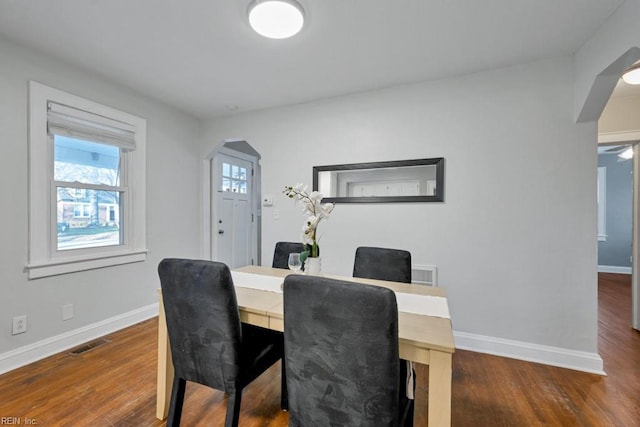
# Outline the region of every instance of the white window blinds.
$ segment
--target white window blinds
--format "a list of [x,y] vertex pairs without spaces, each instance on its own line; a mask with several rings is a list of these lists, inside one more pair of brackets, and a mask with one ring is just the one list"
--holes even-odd
[[133,125],[60,104],[53,102],[48,102],[47,107],[47,129],[49,134],[53,134],[91,141],[100,142],[116,146],[125,151],[131,151],[136,149],[136,127]]

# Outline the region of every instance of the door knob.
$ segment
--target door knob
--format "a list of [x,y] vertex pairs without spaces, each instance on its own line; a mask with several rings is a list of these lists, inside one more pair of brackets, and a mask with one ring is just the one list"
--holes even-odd
[[219,230],[218,233],[219,234],[221,235],[224,234],[224,230]]

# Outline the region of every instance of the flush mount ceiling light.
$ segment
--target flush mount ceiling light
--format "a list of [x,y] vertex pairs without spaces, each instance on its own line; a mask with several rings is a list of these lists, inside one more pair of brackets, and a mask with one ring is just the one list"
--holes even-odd
[[617,156],[623,159],[629,159],[633,158],[633,149],[634,148],[630,147],[628,148],[619,154]]
[[622,78],[627,84],[634,85],[640,85],[640,62],[639,62],[626,69],[623,74]]
[[304,11],[301,5],[294,0],[253,0],[249,6],[248,12],[250,25],[257,33],[265,37],[276,39],[282,39],[290,37],[298,33],[302,28],[305,20]]

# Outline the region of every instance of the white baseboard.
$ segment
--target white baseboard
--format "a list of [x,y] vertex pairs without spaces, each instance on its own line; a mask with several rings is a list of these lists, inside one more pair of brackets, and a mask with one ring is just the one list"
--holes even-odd
[[610,266],[606,266],[598,265],[598,272],[609,273],[628,274],[632,274],[632,268],[630,267]]
[[69,349],[92,340],[143,321],[158,315],[159,307],[158,302],[150,305],[74,330],[27,345],[5,353],[0,354],[0,374],[7,372]]
[[[456,348],[555,366],[602,375],[606,375],[603,369],[603,359],[596,353],[590,353],[505,339],[455,331],[454,336]],[[0,374],[10,371],[108,334],[135,324],[158,315],[158,302],[150,305],[62,334],[4,353],[0,355]]]
[[591,353],[512,340],[454,331],[454,337],[456,349],[460,349],[483,353],[565,368],[601,375],[605,375],[602,358],[596,353]]

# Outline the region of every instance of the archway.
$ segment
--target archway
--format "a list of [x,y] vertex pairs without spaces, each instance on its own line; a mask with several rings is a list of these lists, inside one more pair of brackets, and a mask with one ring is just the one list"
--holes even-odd
[[[219,205],[228,201],[230,206],[241,202],[246,202],[247,207],[241,211],[246,218],[246,224],[239,224],[248,246],[247,258],[242,264],[254,264],[259,265],[261,261],[261,212],[260,208],[261,194],[261,171],[260,162],[261,156],[250,144],[243,140],[226,140],[217,144],[204,159],[203,166],[203,224],[202,253],[204,258],[228,263],[231,268],[235,267],[234,261],[219,251],[223,240],[234,239],[237,235],[237,224],[232,226],[223,218],[224,212]],[[222,182],[224,174],[222,165],[229,162],[223,159],[234,159],[229,163],[247,164],[239,169],[241,177],[228,177],[230,188],[225,187]],[[246,188],[237,188],[233,183],[237,181],[241,186],[246,183]],[[239,212],[228,212],[226,216],[236,217]],[[240,196],[249,196],[242,198],[247,200],[232,200]]]
[[[620,56],[596,76],[577,117],[577,123],[596,121],[600,118],[624,70],[640,59],[640,48],[634,46]],[[638,143],[634,147],[633,186],[633,225],[632,248],[632,313],[631,326],[635,329],[640,329],[640,193],[640,150]]]

